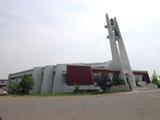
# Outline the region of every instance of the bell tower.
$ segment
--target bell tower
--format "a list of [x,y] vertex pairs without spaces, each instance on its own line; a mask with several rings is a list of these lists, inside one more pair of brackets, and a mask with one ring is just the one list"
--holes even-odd
[[124,80],[125,83],[130,90],[134,90],[136,86],[135,80],[131,67],[128,57],[125,47],[120,31],[117,21],[115,17],[114,18],[110,18],[109,19],[108,14],[106,14],[106,18],[107,26],[106,24],[105,28],[108,29],[108,35],[107,37],[110,41],[111,50],[112,54],[112,68],[116,69],[120,69],[120,78]]

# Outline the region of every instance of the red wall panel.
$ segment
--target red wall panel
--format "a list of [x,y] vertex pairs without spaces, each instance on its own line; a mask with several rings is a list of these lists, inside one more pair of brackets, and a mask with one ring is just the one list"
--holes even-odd
[[81,66],[67,65],[67,85],[74,85],[74,83],[78,84],[79,85],[89,85],[94,84],[94,81],[92,77],[92,70],[90,66]]

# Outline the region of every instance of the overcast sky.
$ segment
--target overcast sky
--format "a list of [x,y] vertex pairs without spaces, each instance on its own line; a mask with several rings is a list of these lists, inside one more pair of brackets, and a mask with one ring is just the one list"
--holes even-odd
[[0,79],[7,78],[9,73],[13,73],[39,66],[51,65],[65,63],[79,63],[102,62],[111,60],[111,54],[109,41],[106,37],[108,33],[104,26],[106,24],[105,19],[105,14],[108,13],[110,17],[116,16],[117,18],[122,35],[125,44],[132,68],[138,70],[148,70],[151,74],[154,69],[160,74],[160,13],[159,0],[87,0],[0,0]]

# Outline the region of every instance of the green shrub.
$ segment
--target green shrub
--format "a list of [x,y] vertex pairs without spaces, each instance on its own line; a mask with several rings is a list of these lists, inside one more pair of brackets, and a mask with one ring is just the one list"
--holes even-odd
[[111,84],[116,85],[124,85],[125,83],[123,79],[114,79],[113,77],[113,83]]

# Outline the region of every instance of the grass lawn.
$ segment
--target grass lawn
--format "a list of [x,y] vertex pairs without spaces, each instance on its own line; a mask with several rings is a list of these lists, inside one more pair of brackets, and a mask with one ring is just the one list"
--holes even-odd
[[57,93],[53,93],[39,94],[33,94],[25,95],[15,94],[17,95],[11,94],[11,96],[16,96],[18,96],[16,97],[21,96],[39,96],[43,97],[48,96],[67,96],[82,95],[101,95],[114,93],[125,92],[129,92],[129,90],[124,86],[115,86],[111,87],[109,91],[103,92],[98,91],[96,92],[80,92],[82,91],[78,92],[69,92]]

